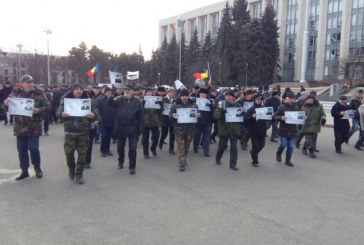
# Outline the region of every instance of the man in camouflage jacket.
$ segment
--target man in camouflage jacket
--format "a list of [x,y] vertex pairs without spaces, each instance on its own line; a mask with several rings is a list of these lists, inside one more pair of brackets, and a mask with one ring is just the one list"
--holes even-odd
[[34,86],[34,79],[29,75],[24,75],[21,79],[21,87],[17,88],[10,94],[8,99],[5,100],[4,105],[8,108],[11,98],[25,98],[34,100],[34,105],[32,109],[33,115],[32,117],[16,115],[14,119],[14,134],[17,139],[17,148],[19,153],[20,167],[22,171],[20,175],[16,180],[21,180],[29,177],[28,169],[29,167],[29,158],[28,151],[30,152],[30,156],[37,178],[42,178],[43,174],[40,166],[41,162],[39,147],[39,138],[42,134],[42,122],[44,113],[50,109],[50,103],[42,91]]
[[[86,160],[86,156],[89,143],[89,132],[92,128],[91,123],[97,120],[98,114],[95,105],[94,101],[92,101],[91,106],[91,112],[83,117],[75,117],[71,116],[64,111],[64,100],[63,98],[57,112],[57,116],[62,119],[64,123],[65,137],[64,149],[69,170],[69,177],[72,181],[76,176],[76,183],[80,184],[84,183],[83,175],[83,171],[85,166]],[[72,85],[70,92],[66,94],[65,98],[85,100],[89,98],[88,94],[84,90],[82,84],[76,83]],[[78,156],[77,163],[75,162],[75,158],[74,154],[77,150]]]

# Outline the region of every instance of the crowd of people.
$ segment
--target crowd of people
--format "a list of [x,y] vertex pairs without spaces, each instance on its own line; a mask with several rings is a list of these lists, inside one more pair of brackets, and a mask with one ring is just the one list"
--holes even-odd
[[[184,172],[187,167],[188,153],[192,142],[193,153],[198,154],[201,149],[205,158],[211,158],[210,145],[218,142],[217,150],[214,155],[216,164],[220,165],[223,155],[229,147],[229,168],[234,171],[238,171],[238,142],[242,150],[248,150],[248,141],[251,141],[251,163],[253,167],[259,167],[259,153],[264,149],[268,129],[272,127],[270,141],[275,142],[280,138],[276,153],[276,161],[281,162],[284,149],[285,153],[284,164],[293,168],[292,157],[294,147],[300,148],[300,143],[304,139],[302,153],[313,159],[317,157],[317,138],[322,126],[326,124],[326,114],[314,91],[307,93],[302,86],[300,92],[296,94],[288,87],[282,93],[279,85],[272,89],[266,87],[255,90],[250,88],[218,89],[212,86],[203,87],[195,86],[190,89],[182,88],[177,90],[173,87],[144,88],[130,84],[111,88],[95,85],[85,88],[82,84],[76,83],[68,87],[57,87],[47,88],[43,85],[35,85],[34,79],[29,75],[24,75],[14,89],[11,83],[6,82],[0,92],[0,118],[6,124],[13,124],[19,155],[21,173],[15,180],[21,180],[29,177],[28,169],[31,161],[38,179],[43,177],[39,145],[39,138],[42,134],[49,135],[49,123],[63,123],[65,135],[64,146],[65,157],[69,171],[69,178],[79,184],[84,184],[84,168],[91,168],[93,145],[100,144],[100,153],[102,157],[112,156],[110,149],[111,143],[117,143],[118,169],[124,169],[126,145],[128,143],[129,174],[134,175],[136,171],[138,141],[141,136],[142,151],[145,160],[158,155],[157,149],[163,150],[164,145],[168,145],[168,154],[177,155],[179,171]],[[359,89],[348,105],[346,96],[341,96],[332,108],[331,115],[334,119],[335,152],[342,155],[342,143],[347,143],[352,135],[359,130],[359,138],[355,144],[356,150],[362,150],[364,139],[362,132],[364,121],[363,89]],[[6,113],[12,98],[20,98],[33,99],[32,116],[10,115],[10,121]],[[82,100],[83,108],[87,112],[81,116],[73,116],[66,109],[65,99]],[[289,122],[288,112],[304,112],[303,124]],[[258,110],[267,107],[271,108],[270,119],[262,119],[258,117]],[[230,109],[237,109],[236,121],[228,120]],[[351,109],[354,113],[351,126],[347,114]],[[186,116],[192,120],[185,122],[183,114],[186,110],[190,113]],[[91,104],[86,103],[89,98]]]

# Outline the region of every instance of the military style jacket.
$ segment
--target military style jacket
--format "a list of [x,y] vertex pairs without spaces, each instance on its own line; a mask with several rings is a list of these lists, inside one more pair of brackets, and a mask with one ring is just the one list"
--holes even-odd
[[229,103],[224,100],[223,100],[219,102],[218,101],[217,107],[214,112],[213,116],[215,120],[218,120],[219,131],[219,135],[221,136],[232,137],[234,136],[239,137],[241,133],[241,127],[242,123],[229,123],[225,122],[225,116],[226,110],[224,110],[228,107],[240,107],[240,106],[239,102]]
[[[160,125],[160,121],[161,109],[145,108],[145,102],[144,100],[142,101],[144,112],[144,127],[152,128],[155,127],[159,127]],[[162,102],[160,103],[161,105],[162,103]],[[162,109],[162,104],[161,106]]]
[[191,123],[178,123],[177,120],[172,117],[173,114],[176,113],[178,108],[197,108],[197,105],[189,98],[186,104],[184,104],[180,98],[173,103],[170,112],[170,117],[174,122],[174,124],[175,134],[184,135],[192,135],[194,134],[195,124]]
[[34,108],[39,109],[39,112],[35,114],[31,117],[15,115],[14,118],[14,136],[38,136],[42,135],[42,125],[43,117],[44,113],[50,109],[51,105],[44,93],[40,89],[36,88],[29,93],[25,93],[22,87],[21,87],[13,90],[13,91],[9,96],[9,98],[13,97],[14,98],[25,98],[34,99]]
[[326,115],[323,108],[316,99],[315,101],[314,99],[314,104],[309,104],[305,103],[301,109],[303,111],[304,111],[307,118],[304,125],[302,125],[301,129],[301,133],[319,133],[321,130],[321,121],[322,119],[326,119]]
[[[73,117],[63,118],[65,134],[84,134],[89,132],[89,131],[92,127],[92,122],[98,120],[98,113],[96,107],[95,101],[91,99],[91,112],[95,114],[95,116],[93,119],[89,119],[85,117]],[[61,113],[64,112],[64,97],[61,101],[60,105],[57,112],[57,117],[61,119]],[[89,99],[88,93],[84,91],[80,99]],[[72,91],[65,96],[65,98],[74,98]]]

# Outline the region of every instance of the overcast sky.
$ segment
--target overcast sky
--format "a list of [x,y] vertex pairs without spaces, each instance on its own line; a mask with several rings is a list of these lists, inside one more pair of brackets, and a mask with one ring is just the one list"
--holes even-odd
[[57,55],[66,55],[71,48],[79,45],[82,40],[90,49],[93,44],[104,50],[117,54],[124,52],[130,53],[138,51],[140,44],[145,57],[149,60],[152,50],[158,48],[158,26],[159,20],[193,10],[223,0],[103,0],[99,1],[91,0],[5,0],[1,2],[0,27],[0,48],[4,51],[17,51],[16,44],[22,44],[25,51],[31,52],[46,53],[47,45],[47,37],[43,31],[48,28],[53,31],[50,37],[50,53]]

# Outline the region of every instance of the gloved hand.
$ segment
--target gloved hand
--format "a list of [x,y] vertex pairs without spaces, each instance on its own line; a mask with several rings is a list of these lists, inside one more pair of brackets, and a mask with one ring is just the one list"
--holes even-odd
[[226,114],[227,112],[227,110],[223,109],[225,110],[221,110],[222,115],[223,114]]
[[326,119],[321,119],[321,124],[323,127],[326,123]]
[[162,101],[155,101],[155,105],[156,104],[162,105],[163,104]]

